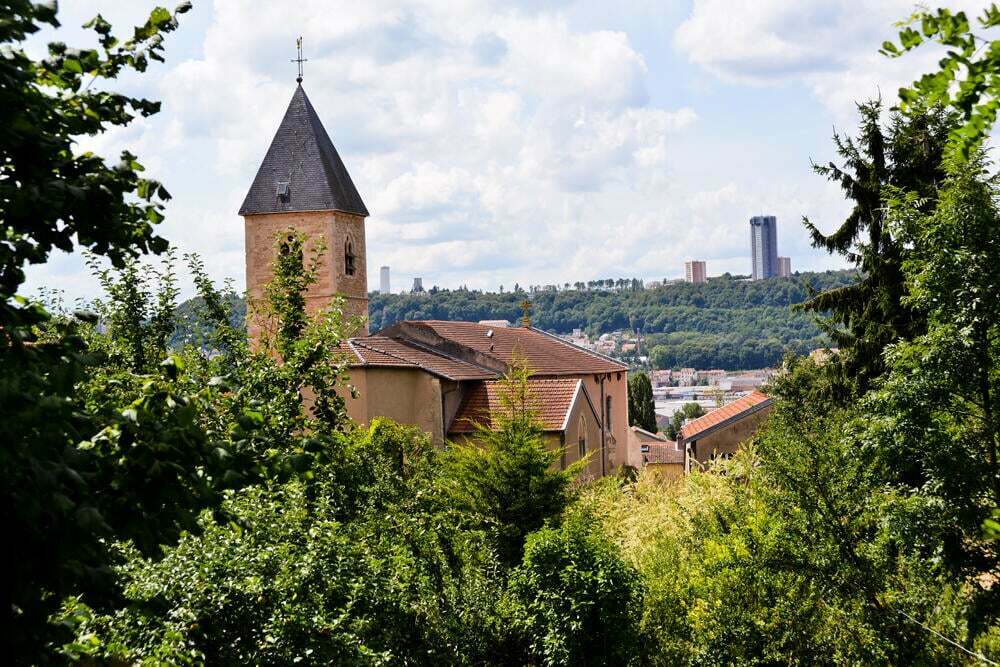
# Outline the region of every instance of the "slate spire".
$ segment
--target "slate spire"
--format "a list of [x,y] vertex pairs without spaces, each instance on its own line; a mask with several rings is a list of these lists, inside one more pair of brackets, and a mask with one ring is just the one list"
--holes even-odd
[[240,216],[267,213],[335,210],[367,217],[369,213],[330,138],[300,84],[296,88],[288,107],[254,180],[239,211]]

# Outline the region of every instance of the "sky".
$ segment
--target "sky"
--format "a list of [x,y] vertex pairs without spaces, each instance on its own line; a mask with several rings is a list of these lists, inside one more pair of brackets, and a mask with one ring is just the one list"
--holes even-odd
[[[850,209],[838,187],[811,172],[811,163],[834,160],[833,132],[853,133],[857,123],[855,102],[879,96],[892,105],[899,87],[936,66],[932,50],[891,60],[877,52],[916,5],[902,0],[749,0],[492,2],[469,0],[442,2],[197,0],[166,41],[166,62],[115,83],[117,89],[163,101],[161,114],[82,142],[78,148],[111,157],[128,148],[173,195],[160,231],[182,253],[200,253],[212,277],[244,287],[244,223],[237,213],[296,86],[295,38],[305,40],[305,88],[371,213],[367,221],[368,287],[377,288],[379,266],[390,265],[394,292],[409,287],[417,275],[429,286],[481,289],[628,277],[650,280],[682,277],[685,259],[706,259],[709,275],[750,272],[749,218],[760,213],[778,216],[778,254],[791,257],[793,271],[844,268],[843,260],[812,248],[800,220],[806,215],[822,229],[833,230]],[[79,26],[99,11],[125,36],[157,4],[140,0],[63,0],[60,4],[61,29],[37,34],[27,49],[40,56],[48,39],[89,46],[94,38]],[[98,297],[98,285],[78,255],[57,254],[46,264],[30,268],[26,293],[58,289],[70,300]],[[979,14],[983,2],[931,2]]]

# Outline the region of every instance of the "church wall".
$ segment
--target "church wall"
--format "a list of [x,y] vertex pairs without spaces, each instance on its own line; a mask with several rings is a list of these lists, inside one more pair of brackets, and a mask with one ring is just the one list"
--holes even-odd
[[593,412],[585,397],[580,396],[574,405],[569,418],[565,435],[565,452],[562,459],[564,466],[568,466],[580,459],[580,449],[581,415],[583,419],[583,425],[586,436],[586,449],[591,458],[583,475],[587,478],[597,478],[601,476],[600,448],[601,444],[601,429],[598,419]]
[[627,374],[623,371],[613,373],[596,375],[590,374],[578,376],[582,379],[599,415],[604,418],[600,377],[604,377],[604,397],[611,396],[612,400],[611,438],[608,439],[606,447],[607,467],[607,473],[611,474],[619,467],[626,464],[628,436]]
[[434,443],[440,446],[444,441],[442,422],[442,399],[441,382],[434,376],[420,369],[406,368],[394,368],[359,367],[350,369],[349,383],[357,387],[359,398],[345,397],[349,416],[360,424],[368,425],[376,417],[387,417],[402,424],[413,425],[430,434]]

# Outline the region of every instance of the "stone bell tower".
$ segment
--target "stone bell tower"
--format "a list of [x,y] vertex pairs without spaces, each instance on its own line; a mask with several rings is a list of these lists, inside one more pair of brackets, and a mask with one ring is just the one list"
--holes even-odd
[[[278,234],[292,228],[306,235],[305,254],[307,261],[320,238],[325,246],[317,281],[307,294],[306,305],[308,312],[315,312],[327,306],[336,294],[346,299],[345,314],[367,318],[368,312],[365,222],[368,212],[339,155],[299,82],[294,94],[239,212],[244,219],[247,293],[251,299],[260,299],[271,275]],[[253,342],[259,335],[259,326],[251,321],[249,333]],[[367,334],[367,322],[361,333]]]

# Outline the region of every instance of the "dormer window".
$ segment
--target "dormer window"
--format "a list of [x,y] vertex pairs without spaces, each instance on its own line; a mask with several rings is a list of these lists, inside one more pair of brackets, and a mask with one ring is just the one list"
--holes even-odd
[[354,276],[356,269],[356,259],[352,242],[349,240],[345,242],[345,259],[344,263],[345,269],[345,274],[349,276]]
[[290,200],[290,182],[283,181],[277,183],[276,195],[279,202],[284,203],[288,203]]

